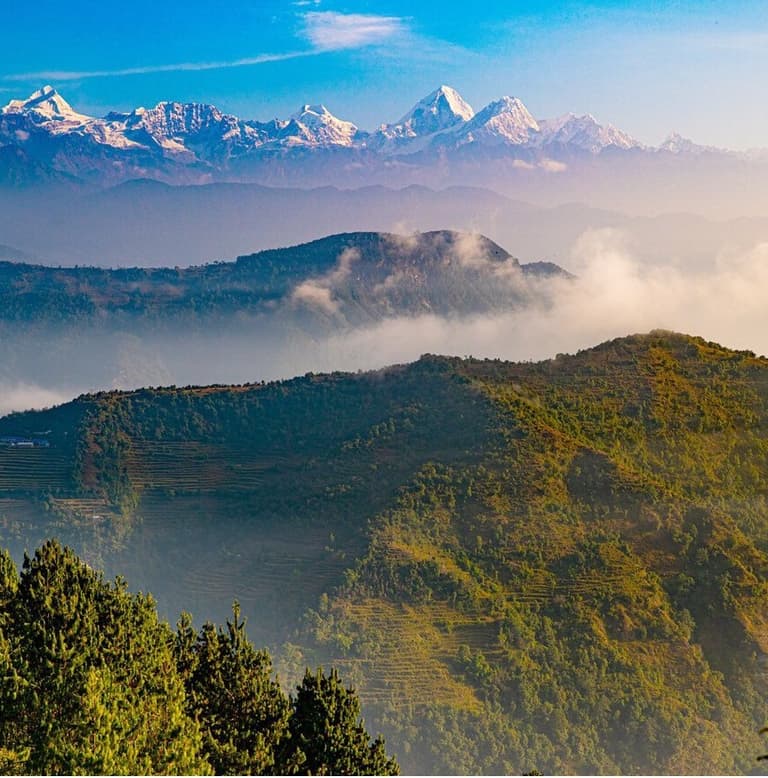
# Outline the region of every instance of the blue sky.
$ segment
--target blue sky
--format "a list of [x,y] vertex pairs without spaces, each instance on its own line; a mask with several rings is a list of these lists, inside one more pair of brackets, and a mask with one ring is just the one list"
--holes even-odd
[[303,102],[323,102],[335,113],[368,129],[401,116],[415,101],[443,82],[456,87],[476,109],[504,94],[520,97],[537,117],[590,112],[648,142],[659,142],[672,129],[701,142],[740,148],[768,145],[768,4],[761,2],[552,2],[489,0],[472,2],[384,0],[225,0],[189,0],[176,3],[136,0],[123,4],[81,0],[39,0],[31,3],[0,1],[0,30],[4,31],[0,72],[0,101],[24,95],[50,82],[80,111],[99,114],[169,99],[207,101],[244,117],[264,119],[291,114]]

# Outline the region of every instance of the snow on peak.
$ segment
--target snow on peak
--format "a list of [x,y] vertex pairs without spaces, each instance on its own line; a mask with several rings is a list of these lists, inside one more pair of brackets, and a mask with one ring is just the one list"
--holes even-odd
[[541,134],[538,140],[539,145],[550,144],[566,145],[593,153],[597,153],[609,146],[626,150],[641,147],[640,143],[628,134],[610,124],[602,125],[590,114],[578,116],[572,112],[553,119],[539,121]]
[[657,149],[676,154],[690,154],[697,155],[708,152],[715,153],[724,151],[716,146],[698,144],[692,140],[681,135],[673,131],[662,143]]
[[291,138],[308,145],[339,145],[350,146],[359,129],[354,123],[337,118],[322,104],[311,105],[306,104],[290,117],[291,122],[300,125],[296,135],[290,130],[290,123],[287,130]]
[[533,134],[539,132],[539,125],[519,98],[504,96],[485,107],[468,122],[462,132],[467,141],[477,141],[493,144],[509,143],[517,145],[527,143]]
[[320,117],[327,116],[333,116],[323,104],[309,105],[311,104],[304,104],[299,110],[290,117],[299,120],[304,116],[308,114],[312,114]]
[[222,114],[215,106],[201,103],[186,103],[163,101],[151,109],[137,108],[127,117],[127,124],[131,129],[142,127],[153,135],[167,137],[182,136],[195,133],[210,125],[219,123],[223,118]]
[[77,113],[52,86],[46,85],[31,94],[26,100],[11,100],[2,110],[3,114],[16,113],[33,113],[42,119],[50,119],[74,121],[80,122],[88,120],[87,116]]
[[474,110],[453,88],[443,85],[421,100],[395,124],[383,127],[382,131],[389,137],[412,137],[430,135],[448,129],[471,119],[474,115]]

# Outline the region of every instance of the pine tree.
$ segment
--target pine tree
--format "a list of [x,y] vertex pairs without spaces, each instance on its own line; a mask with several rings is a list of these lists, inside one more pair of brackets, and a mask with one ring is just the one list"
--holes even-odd
[[152,598],[129,595],[122,580],[110,585],[59,543],[48,542],[31,558],[26,557],[16,593],[9,597],[13,585],[6,559],[0,560],[0,598],[6,598],[0,642],[0,704],[0,762],[12,772],[129,774],[209,772],[209,766],[201,756],[201,737],[197,724],[186,715],[184,690],[172,653],[172,632],[158,619]]
[[293,759],[302,761],[301,773],[316,775],[397,775],[399,771],[396,761],[387,757],[382,737],[372,740],[361,722],[359,698],[353,690],[344,686],[335,669],[327,676],[320,667],[314,675],[308,669],[292,701],[293,712],[290,721],[291,747],[294,752]]
[[176,644],[176,658],[187,687],[189,713],[200,722],[204,737],[204,752],[216,774],[266,774],[283,771],[283,767],[276,768],[276,756],[284,747],[284,742],[288,736],[289,701],[272,675],[271,657],[264,651],[257,651],[247,638],[244,621],[240,619],[239,605],[233,605],[233,620],[227,623],[225,630],[206,622],[194,643],[190,617],[184,615],[178,625]]

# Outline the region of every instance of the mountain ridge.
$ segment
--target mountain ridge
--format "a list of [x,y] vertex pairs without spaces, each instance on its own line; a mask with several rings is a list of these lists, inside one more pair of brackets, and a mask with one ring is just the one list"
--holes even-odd
[[[504,308],[525,297],[525,278],[570,278],[569,274],[554,263],[537,263],[530,269],[483,235],[447,230],[404,235],[379,232],[356,232],[342,233],[283,248],[265,250],[227,262],[219,261],[197,266],[144,268],[55,267],[25,262],[0,261],[0,273],[6,288],[0,321],[13,321],[16,315],[42,321],[46,312],[65,323],[67,310],[75,319],[95,317],[103,322],[123,314],[146,315],[155,323],[168,315],[192,313],[205,303],[214,315],[266,314],[278,304],[288,306],[305,305],[319,313],[334,314],[349,304],[348,316],[362,317],[350,321],[376,320],[390,310],[393,315],[411,315],[427,310],[455,316]],[[19,300],[19,289],[24,289],[24,298]],[[58,307],[49,303],[55,297]]]
[[150,389],[90,394],[55,409],[0,418],[0,437],[47,431],[48,448],[0,448],[0,531],[17,552],[38,533],[65,533],[89,559],[113,564],[172,611],[179,598],[203,618],[236,596],[258,641],[281,645],[277,667],[288,677],[305,663],[335,663],[359,690],[368,722],[383,730],[406,772],[508,773],[536,769],[547,772],[678,773],[748,770],[758,752],[766,680],[759,667],[768,651],[768,524],[765,511],[768,402],[768,359],[687,335],[659,331],[615,340],[535,364],[424,355],[418,362],[367,373],[314,374],[269,384]]
[[19,145],[37,161],[90,181],[107,183],[148,174],[174,181],[190,180],[200,182],[218,177],[249,176],[248,168],[304,155],[345,154],[365,166],[385,165],[391,159],[411,164],[408,159],[456,153],[465,147],[502,149],[513,158],[520,154],[546,159],[572,155],[594,156],[610,150],[686,155],[691,146],[666,143],[657,148],[647,147],[611,125],[601,125],[591,116],[566,115],[567,119],[535,120],[519,98],[503,97],[475,112],[456,90],[443,85],[415,104],[400,120],[369,132],[348,121],[339,119],[322,106],[304,105],[287,119],[256,120],[239,118],[206,103],[161,102],[151,108],[137,108],[129,112],[108,112],[103,118],[86,116],[76,111],[49,84],[25,99],[13,99],[0,110],[0,143]]

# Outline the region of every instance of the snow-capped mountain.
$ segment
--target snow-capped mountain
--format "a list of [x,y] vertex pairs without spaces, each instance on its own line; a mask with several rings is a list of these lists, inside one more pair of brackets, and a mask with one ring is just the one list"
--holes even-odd
[[369,142],[369,146],[383,151],[411,153],[424,148],[440,133],[454,129],[465,124],[473,118],[474,111],[458,92],[450,87],[443,85],[420,101],[398,121],[392,124],[382,125]]
[[[491,157],[524,158],[527,166],[538,160],[569,159],[576,155],[599,155],[604,149],[662,151],[698,154],[702,148],[673,135],[658,149],[648,149],[628,134],[609,124],[602,125],[591,115],[566,114],[556,119],[535,119],[519,98],[504,96],[476,112],[454,88],[443,85],[415,104],[401,119],[367,133],[350,121],[336,117],[323,105],[304,105],[288,119],[257,120],[240,118],[205,103],[160,102],[155,106],[93,117],[77,112],[52,86],[46,86],[24,99],[12,100],[0,110],[0,146],[19,148],[23,154],[5,154],[18,167],[18,161],[103,184],[144,177],[173,182],[200,182],[214,180],[258,180],[267,162],[280,177],[294,159],[298,170],[322,174],[325,152],[337,152],[327,157],[329,165],[338,165],[340,152],[358,172],[372,166],[382,169],[431,164],[430,160],[445,160],[461,149],[464,160],[483,157],[483,149],[492,149]],[[480,150],[479,157],[464,152]],[[24,178],[15,172],[11,179]]]
[[505,96],[491,103],[479,112],[454,134],[458,144],[475,143],[492,146],[507,145],[523,145],[529,143],[539,131],[539,126],[522,101],[514,97]]
[[92,117],[77,113],[51,86],[47,85],[34,92],[25,100],[14,99],[0,110],[3,115],[21,117],[36,124],[47,124],[51,131],[65,131],[85,124],[92,121]]
[[304,105],[299,111],[291,116],[291,123],[298,124],[298,131],[295,136],[290,133],[285,133],[284,137],[298,143],[302,141],[310,145],[351,146],[358,132],[357,126],[351,122],[338,119],[323,105]]
[[697,144],[692,140],[684,137],[678,133],[671,133],[658,147],[659,151],[667,152],[678,155],[683,154],[698,156],[705,153],[722,153],[723,150],[713,146]]
[[629,135],[610,124],[602,125],[590,114],[579,116],[569,113],[555,119],[538,121],[540,132],[536,142],[542,146],[553,144],[557,144],[574,148],[593,153],[597,153],[610,146],[625,150],[642,147],[641,143]]

